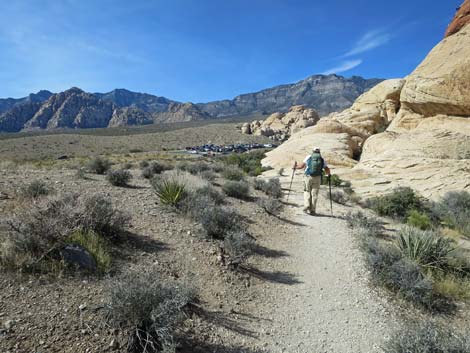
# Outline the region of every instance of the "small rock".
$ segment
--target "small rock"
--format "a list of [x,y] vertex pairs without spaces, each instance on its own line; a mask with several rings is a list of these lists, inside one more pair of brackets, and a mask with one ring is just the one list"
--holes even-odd
[[119,345],[116,339],[112,339],[109,345],[110,348],[114,350],[118,349],[119,347]]
[[79,310],[82,311],[86,309],[87,307],[87,305],[86,304],[83,304],[79,305]]
[[16,323],[16,321],[14,320],[8,320],[4,322],[4,327],[7,331],[11,330]]

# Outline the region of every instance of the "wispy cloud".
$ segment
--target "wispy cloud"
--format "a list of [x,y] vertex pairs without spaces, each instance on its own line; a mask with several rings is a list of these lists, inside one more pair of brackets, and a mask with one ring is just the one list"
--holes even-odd
[[327,75],[335,73],[339,73],[347,71],[352,69],[360,65],[364,61],[361,59],[358,59],[354,60],[348,60],[343,62],[339,65],[323,72],[322,74]]
[[386,44],[392,39],[392,35],[383,29],[376,29],[368,32],[363,35],[355,44],[352,49],[342,56],[344,57],[348,57],[363,53],[367,51],[371,50]]

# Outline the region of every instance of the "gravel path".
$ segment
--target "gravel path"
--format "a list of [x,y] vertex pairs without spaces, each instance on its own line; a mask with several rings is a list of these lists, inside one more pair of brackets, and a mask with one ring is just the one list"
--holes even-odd
[[[356,248],[350,231],[343,219],[329,217],[329,202],[322,196],[317,210],[323,217],[315,217],[304,215],[301,211],[302,196],[300,184],[296,184],[290,202],[297,205],[290,208],[299,231],[277,244],[271,244],[276,250],[285,251],[289,256],[273,261],[273,272],[279,271],[291,280],[280,283],[271,284],[266,292],[267,300],[265,315],[269,318],[268,324],[264,323],[263,346],[268,352],[299,352],[306,353],[333,352],[337,353],[380,352],[382,343],[393,329],[395,321],[389,311],[386,301],[368,287],[367,274],[358,249]],[[352,209],[334,204],[335,212],[338,215]]]

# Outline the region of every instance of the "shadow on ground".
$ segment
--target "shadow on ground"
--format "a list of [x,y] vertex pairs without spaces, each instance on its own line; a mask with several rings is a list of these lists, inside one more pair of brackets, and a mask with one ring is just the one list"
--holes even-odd
[[240,270],[259,279],[270,282],[289,285],[293,285],[303,283],[297,279],[295,275],[291,273],[279,271],[265,271],[254,268],[255,267],[240,266]]
[[253,251],[256,254],[265,257],[269,258],[273,258],[288,257],[289,255],[288,253],[282,250],[274,250],[257,244],[257,245],[254,246]]

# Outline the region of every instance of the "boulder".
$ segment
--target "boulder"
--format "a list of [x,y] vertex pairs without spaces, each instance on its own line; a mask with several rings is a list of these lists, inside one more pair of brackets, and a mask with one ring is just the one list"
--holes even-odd
[[94,258],[86,249],[79,245],[70,244],[65,246],[61,250],[61,255],[65,263],[73,267],[83,270],[94,272],[97,270],[97,264]]
[[463,4],[459,7],[455,16],[453,20],[448,27],[446,33],[445,32],[445,37],[447,37],[459,32],[463,27],[470,23],[470,0],[465,0]]
[[241,132],[244,134],[251,134],[251,127],[249,123],[244,123],[241,128]]

